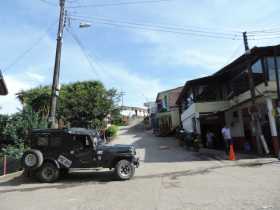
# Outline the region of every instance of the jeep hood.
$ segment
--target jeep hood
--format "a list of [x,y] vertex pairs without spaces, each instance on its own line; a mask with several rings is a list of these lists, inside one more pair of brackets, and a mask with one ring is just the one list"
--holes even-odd
[[117,144],[113,145],[100,145],[102,146],[98,147],[98,150],[103,150],[104,152],[106,151],[111,152],[122,153],[127,152],[131,152],[136,149],[133,147],[135,146],[131,145]]

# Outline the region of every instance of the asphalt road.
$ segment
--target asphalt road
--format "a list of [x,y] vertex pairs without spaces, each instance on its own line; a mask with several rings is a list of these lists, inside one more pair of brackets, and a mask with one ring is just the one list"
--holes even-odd
[[112,143],[132,143],[136,145],[138,154],[141,160],[140,168],[136,170],[135,178],[126,182],[112,181],[110,172],[88,172],[72,173],[65,179],[53,184],[41,184],[23,177],[19,174],[0,179],[0,210],[128,210],[160,210],[211,209],[216,210],[235,209],[254,210],[259,209],[280,210],[280,164],[278,160],[270,158],[254,159],[247,159],[248,157],[239,156],[240,160],[228,162],[222,154],[205,151],[198,153],[187,151],[177,145],[175,139],[154,137],[150,132],[144,132],[141,126],[128,128],[122,129],[119,137]]

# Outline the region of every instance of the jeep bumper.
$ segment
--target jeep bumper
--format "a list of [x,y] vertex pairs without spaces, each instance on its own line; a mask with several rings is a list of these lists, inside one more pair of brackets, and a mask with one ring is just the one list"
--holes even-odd
[[140,158],[134,158],[133,161],[134,166],[137,168],[138,168],[140,164],[139,159]]

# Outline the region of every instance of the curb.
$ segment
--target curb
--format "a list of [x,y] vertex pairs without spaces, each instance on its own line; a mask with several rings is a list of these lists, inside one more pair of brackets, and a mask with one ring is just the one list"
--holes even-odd
[[1,174],[0,179],[7,178],[8,178],[15,175],[19,174],[23,172],[23,170],[22,170],[20,171],[19,171],[11,173],[4,175],[2,175]]

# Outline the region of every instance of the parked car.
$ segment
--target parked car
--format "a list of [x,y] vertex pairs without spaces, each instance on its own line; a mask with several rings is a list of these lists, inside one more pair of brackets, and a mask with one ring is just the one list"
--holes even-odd
[[95,130],[91,130],[80,128],[71,128],[67,129],[37,129],[32,131],[30,138],[30,145],[31,149],[27,150],[23,155],[22,159],[22,163],[25,170],[34,175],[42,182],[55,182],[60,176],[69,172],[69,169],[82,168],[103,168],[114,169],[115,176],[120,180],[128,180],[134,176],[135,168],[139,166],[139,160],[136,156],[136,151],[133,145],[105,145]]

